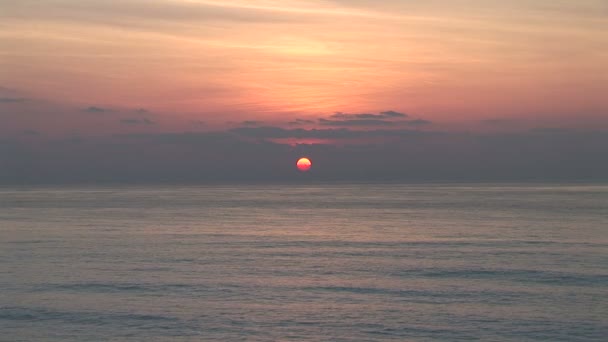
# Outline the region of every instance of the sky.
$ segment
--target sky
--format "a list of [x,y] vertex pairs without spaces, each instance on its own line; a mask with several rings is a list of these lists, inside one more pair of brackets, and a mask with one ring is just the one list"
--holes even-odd
[[[604,0],[427,0],[259,0],[0,0],[0,184],[107,182],[354,181],[608,181],[608,3]],[[314,167],[306,174],[296,171],[295,162],[301,155],[311,158]]]

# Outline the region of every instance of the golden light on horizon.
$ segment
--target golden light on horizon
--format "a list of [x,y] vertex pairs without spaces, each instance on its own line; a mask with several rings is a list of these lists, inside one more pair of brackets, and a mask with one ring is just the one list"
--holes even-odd
[[303,157],[298,160],[296,165],[297,165],[298,170],[299,170],[303,172],[309,171],[312,165],[312,164],[309,158],[307,158]]

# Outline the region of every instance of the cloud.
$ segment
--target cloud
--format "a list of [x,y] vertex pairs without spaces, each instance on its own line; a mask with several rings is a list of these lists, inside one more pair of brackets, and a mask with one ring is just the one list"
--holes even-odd
[[350,114],[346,113],[338,112],[330,116],[330,118],[335,119],[386,119],[401,118],[405,118],[409,116],[407,114],[401,113],[394,111],[385,111],[378,114],[365,113],[355,114]]
[[83,143],[87,141],[82,137],[80,136],[72,136],[67,138],[58,141],[58,142],[63,143],[71,144],[74,145],[78,145]]
[[90,107],[83,109],[83,111],[91,113],[104,113],[111,112],[113,111],[109,109],[96,106],[90,106]]
[[22,131],[22,134],[26,136],[39,136],[42,134],[38,131],[34,130],[26,130]]
[[149,113],[149,110],[142,108],[140,108],[133,111],[137,114],[145,114]]
[[119,121],[123,124],[132,125],[151,125],[155,124],[155,122],[147,118],[138,119],[136,118],[125,118],[127,119],[122,119]]
[[328,117],[334,119],[381,119],[385,118],[385,116],[380,114],[370,114],[366,113],[358,114],[350,114],[339,112],[338,112]]
[[259,126],[263,124],[263,121],[251,120],[245,120],[247,121],[242,121],[240,124],[243,126]]
[[23,98],[5,97],[0,97],[0,103],[22,103],[27,101],[29,99]]
[[327,118],[318,118],[319,125],[326,126],[359,127],[397,126],[401,125],[414,126],[431,125],[430,121],[421,119],[405,120],[410,115],[394,111],[385,111],[377,114],[365,113],[361,113],[353,114],[338,112],[331,115]]
[[406,125],[415,126],[419,126],[428,125],[432,124],[432,122],[427,120],[421,119],[414,119],[416,120],[403,121]]
[[207,21],[222,21],[252,23],[277,23],[308,22],[316,19],[312,14],[331,15],[327,11],[311,9],[309,11],[283,6],[268,6],[252,4],[240,4],[218,1],[175,1],[153,0],[134,0],[117,2],[104,0],[87,0],[86,5],[82,5],[77,1],[53,1],[47,4],[42,3],[34,7],[30,6],[28,1],[17,1],[10,4],[3,15],[18,19],[36,19],[81,21],[119,25],[129,24],[144,27],[148,26],[157,21],[182,23],[189,21],[200,23]]
[[407,114],[394,111],[390,110],[392,111],[386,111],[379,113],[387,117],[391,117],[396,118],[394,117],[403,118],[408,117],[408,115]]
[[312,120],[303,119],[299,119],[299,118],[292,121],[288,122],[289,125],[304,125],[313,124],[316,122]]
[[513,119],[505,118],[492,118],[490,119],[486,119],[480,120],[481,123],[486,125],[497,126],[510,126],[514,125],[517,121]]
[[[308,126],[312,125],[321,126],[336,127],[336,129],[287,129],[277,126],[262,126],[265,122],[254,120],[248,120],[240,123],[241,127],[230,131],[234,133],[245,136],[259,138],[279,139],[290,138],[304,138],[335,139],[377,136],[384,134],[390,137],[397,135],[409,134],[411,130],[403,129],[408,126],[423,126],[432,124],[431,121],[420,119],[404,120],[409,115],[394,111],[385,111],[376,114],[370,113],[349,113],[337,112],[325,117],[321,117],[316,120],[304,119],[298,118],[287,123],[290,126]],[[378,130],[379,127],[388,128],[384,130]],[[349,130],[346,128],[352,128],[356,130]],[[227,123],[234,124],[232,121]]]
[[530,129],[530,132],[534,133],[545,134],[569,134],[576,133],[576,130],[571,129],[567,128],[553,127],[538,127]]
[[237,141],[235,136],[227,132],[185,132],[181,133],[161,133],[139,134],[122,134],[114,135],[115,138],[126,140],[143,141],[151,143],[176,144],[211,144]]
[[319,120],[319,124],[325,126],[391,126],[395,124],[395,122],[376,119],[366,119],[344,120],[331,120],[320,118]]
[[327,139],[345,139],[368,138],[377,138],[408,137],[439,134],[434,132],[423,132],[416,130],[398,129],[390,130],[386,129],[368,130],[351,130],[347,128],[327,129],[312,129],[308,130],[300,128],[294,129],[289,129],[273,126],[264,126],[262,127],[244,127],[232,129],[230,132],[246,137],[262,139],[274,139],[297,138],[302,139],[306,138]]

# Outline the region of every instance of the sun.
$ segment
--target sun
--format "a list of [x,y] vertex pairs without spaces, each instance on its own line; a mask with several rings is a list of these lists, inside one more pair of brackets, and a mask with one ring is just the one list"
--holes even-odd
[[297,162],[297,168],[301,171],[305,172],[311,169],[312,164],[309,158],[307,158],[303,157],[305,158],[300,158]]

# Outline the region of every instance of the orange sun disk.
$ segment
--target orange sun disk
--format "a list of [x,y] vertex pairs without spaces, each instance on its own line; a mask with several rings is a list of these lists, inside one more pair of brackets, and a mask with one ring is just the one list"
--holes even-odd
[[300,158],[297,162],[297,168],[301,171],[308,171],[311,167],[312,163],[311,162],[308,158]]

